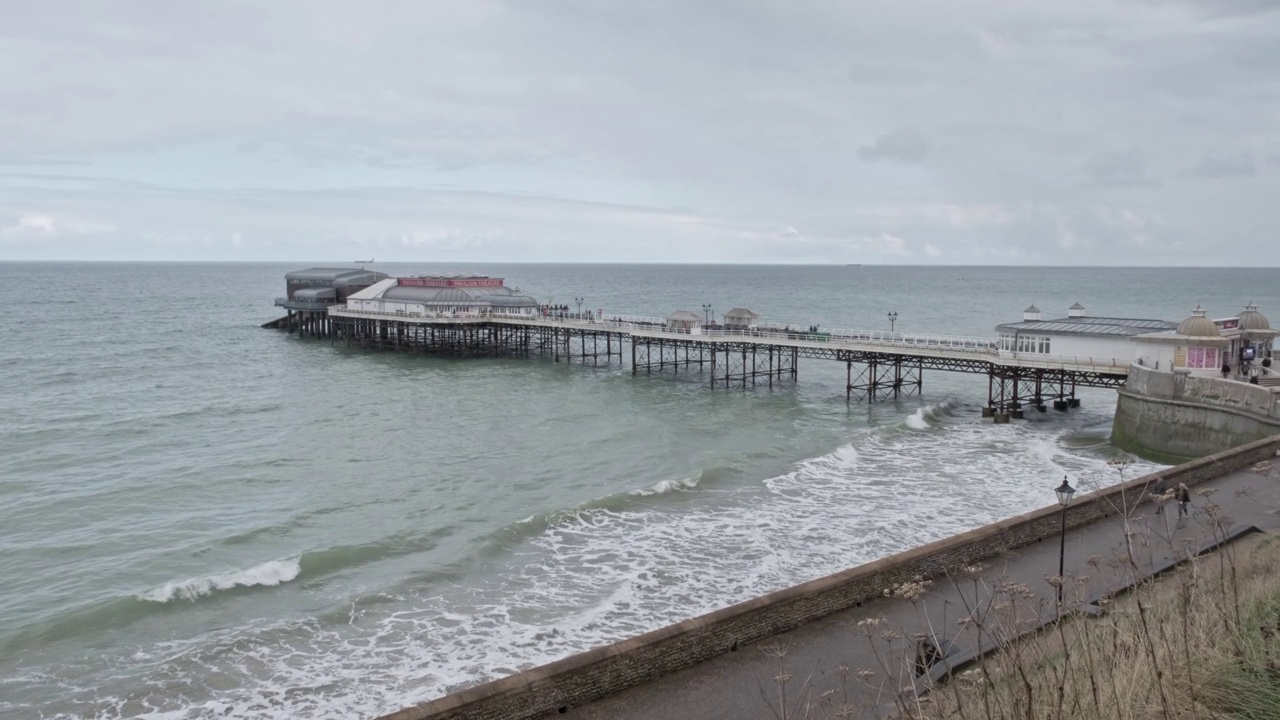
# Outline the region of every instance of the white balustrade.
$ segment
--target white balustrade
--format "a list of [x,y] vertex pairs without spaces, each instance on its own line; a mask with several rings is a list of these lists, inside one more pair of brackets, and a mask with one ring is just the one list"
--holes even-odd
[[850,329],[812,330],[805,323],[770,323],[748,328],[738,328],[718,326],[669,327],[666,318],[647,316],[613,315],[595,318],[587,314],[583,317],[559,317],[520,313],[483,312],[465,313],[434,313],[383,312],[334,306],[329,311],[339,316],[364,316],[416,320],[448,320],[468,322],[499,321],[533,326],[616,331],[646,337],[764,340],[782,341],[793,346],[829,347],[858,350],[867,348],[904,349],[962,354],[984,360],[1005,359],[1006,364],[1032,368],[1126,372],[1132,361],[1128,359],[1041,355],[1000,351],[997,338],[854,330]]

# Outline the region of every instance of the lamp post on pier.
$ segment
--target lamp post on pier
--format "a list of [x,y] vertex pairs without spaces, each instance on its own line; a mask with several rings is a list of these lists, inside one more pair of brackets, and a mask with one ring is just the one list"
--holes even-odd
[[584,302],[584,298],[580,297],[574,297],[577,307],[577,317],[580,321],[582,314],[581,309]]
[[891,336],[894,332],[894,328],[896,321],[898,318],[898,314],[895,310],[888,313],[888,318],[891,324]]
[[1065,475],[1063,481],[1055,491],[1059,502],[1062,508],[1061,519],[1059,572],[1058,573],[1059,582],[1057,590],[1057,604],[1060,611],[1063,601],[1063,587],[1065,583],[1064,575],[1065,555],[1065,536],[1067,508],[1075,491],[1069,484]]
[[704,311],[704,324],[709,326],[710,322],[710,314],[713,309],[712,305],[708,304],[704,304],[701,306]]

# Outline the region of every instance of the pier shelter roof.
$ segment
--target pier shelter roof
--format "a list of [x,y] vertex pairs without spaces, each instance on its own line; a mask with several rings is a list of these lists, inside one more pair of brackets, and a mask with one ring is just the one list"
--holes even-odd
[[1272,328],[1266,316],[1259,312],[1256,305],[1250,303],[1236,317],[1217,320],[1214,321],[1223,336],[1236,340],[1250,341],[1264,344],[1269,348],[1269,342],[1278,336],[1280,332]]
[[703,321],[703,317],[691,311],[685,310],[678,310],[667,317],[667,321],[680,322],[696,322],[700,323]]
[[1268,319],[1260,312],[1255,304],[1249,303],[1245,308],[1237,317],[1239,322],[1238,326],[1242,330],[1272,330]]
[[1229,339],[1222,336],[1216,324],[1207,318],[1205,310],[1197,306],[1190,316],[1179,324],[1174,330],[1141,334],[1133,339],[1139,343],[1159,343],[1186,346],[1215,347],[1229,344]]
[[726,312],[721,316],[726,319],[742,319],[746,320],[757,319],[761,316],[746,308],[734,308]]
[[1219,338],[1221,335],[1217,325],[1206,317],[1206,311],[1198,305],[1192,312],[1192,315],[1188,317],[1179,324],[1176,330],[1177,334],[1185,337],[1206,338]]
[[1038,333],[1050,335],[1070,335],[1096,337],[1129,337],[1148,333],[1174,330],[1178,325],[1170,321],[1148,319],[1091,317],[1077,316],[1073,317],[1048,320],[1033,320],[1002,324],[996,328],[999,333]]

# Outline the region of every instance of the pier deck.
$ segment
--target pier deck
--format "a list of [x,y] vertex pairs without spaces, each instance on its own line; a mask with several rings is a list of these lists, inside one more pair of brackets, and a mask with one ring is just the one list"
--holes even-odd
[[558,362],[625,363],[624,346],[630,349],[632,374],[662,372],[702,372],[712,387],[766,385],[797,380],[799,358],[845,362],[847,398],[878,401],[922,390],[924,369],[988,375],[990,396],[984,414],[1001,423],[1020,416],[1026,404],[1044,412],[1050,400],[1057,411],[1077,406],[1076,387],[1120,387],[1129,373],[1129,362],[1114,358],[1024,356],[1000,351],[994,338],[858,331],[781,328],[740,329],[699,327],[688,331],[669,328],[661,318],[583,319],[489,313],[428,315],[370,312],[335,306],[328,311],[328,336],[332,341],[384,349],[467,356],[547,356]]

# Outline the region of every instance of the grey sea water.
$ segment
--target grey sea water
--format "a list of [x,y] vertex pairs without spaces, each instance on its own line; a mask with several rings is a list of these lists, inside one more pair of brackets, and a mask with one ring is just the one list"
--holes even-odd
[[[1105,461],[1120,454],[1107,441],[1115,394],[1086,390],[1083,409],[995,427],[978,416],[986,385],[981,377],[926,373],[923,397],[875,405],[845,403],[840,365],[803,360],[795,387],[714,392],[690,378],[632,376],[627,368],[570,366],[537,360],[456,360],[354,351],[261,329],[293,264],[0,264],[0,577],[0,717],[369,717],[1053,502],[1052,489],[1065,473],[1087,489],[1116,480]],[[1249,300],[1280,316],[1280,269],[1172,269],[487,265],[377,265],[391,274],[465,269],[495,274],[544,300],[627,315],[746,306],[775,321],[882,330],[896,310],[898,331],[989,336],[1033,301],[1053,316],[1078,299],[1097,315],[1181,319],[1199,302],[1215,317],[1234,315]]]

